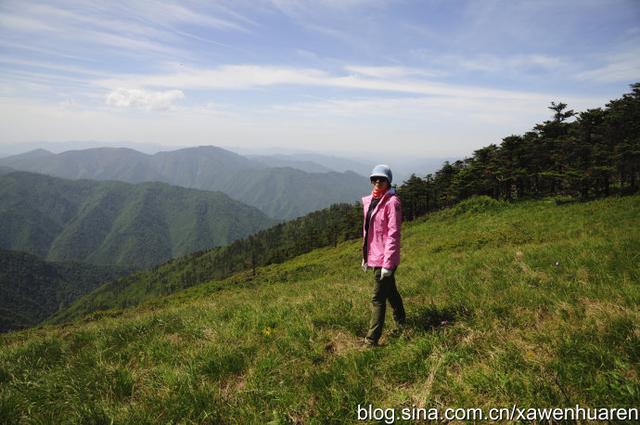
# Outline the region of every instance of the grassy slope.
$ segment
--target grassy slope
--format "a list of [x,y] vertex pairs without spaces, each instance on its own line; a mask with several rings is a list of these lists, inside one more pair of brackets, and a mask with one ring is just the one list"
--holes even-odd
[[0,336],[0,423],[16,423],[32,421],[114,423],[264,423],[270,420],[312,423],[355,423],[355,406],[370,403],[380,407],[419,406],[451,407],[548,406],[637,406],[640,402],[640,196],[560,206],[543,202],[529,202],[478,212],[445,211],[403,228],[403,263],[396,275],[412,326],[400,337],[390,339],[387,326],[381,349],[365,350],[358,345],[367,327],[371,277],[359,271],[359,242],[342,243],[337,249],[320,249],[283,264],[262,268],[254,280],[247,274],[195,287],[131,310],[102,312],[70,325],[29,330]]

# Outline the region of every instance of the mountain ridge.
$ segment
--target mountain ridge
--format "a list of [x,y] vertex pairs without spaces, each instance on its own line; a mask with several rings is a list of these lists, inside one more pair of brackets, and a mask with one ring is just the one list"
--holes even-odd
[[[69,179],[88,178],[100,180],[117,180],[133,183],[149,181],[158,181],[190,188],[213,191],[218,190],[237,200],[255,207],[276,219],[287,219],[299,217],[309,212],[340,202],[350,202],[359,199],[363,190],[368,190],[367,178],[354,173],[342,172],[310,173],[291,167],[268,167],[263,163],[215,146],[199,146],[169,151],[163,151],[150,155],[128,148],[96,148],[67,151],[57,154],[46,154],[40,151],[33,151],[0,159],[0,165],[27,171],[42,173]],[[326,190],[327,186],[335,190]]]

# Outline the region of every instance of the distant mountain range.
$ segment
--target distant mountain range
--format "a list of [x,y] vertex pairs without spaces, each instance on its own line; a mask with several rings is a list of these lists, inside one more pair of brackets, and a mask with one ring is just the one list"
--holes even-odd
[[[226,244],[271,226],[276,222],[257,209],[234,200],[222,193],[183,188],[157,182],[133,184],[114,181],[70,180],[26,172],[11,172],[0,177],[0,248],[28,252],[50,261],[79,261],[94,264],[113,264],[141,268],[151,266],[175,257]],[[93,163],[93,174],[101,174],[103,164],[116,165],[120,151],[114,151],[112,156]],[[24,161],[51,156],[44,152],[31,152]],[[121,171],[134,178],[138,169],[132,166]],[[75,173],[86,174],[88,163],[76,167]]]
[[295,168],[309,172],[341,172],[352,171],[367,177],[373,165],[366,161],[359,161],[327,155],[311,153],[293,153],[289,154],[248,154],[243,156],[270,166]]
[[357,201],[369,188],[367,178],[352,171],[339,172],[331,171],[326,167],[299,160],[282,158],[272,160],[268,158],[251,159],[214,146],[202,146],[148,155],[129,148],[98,148],[69,151],[56,154],[40,149],[0,159],[0,166],[72,179],[118,180],[131,183],[158,181],[185,187],[224,192],[232,198],[258,208],[271,217],[277,219],[291,219],[336,203]]
[[400,185],[413,174],[423,177],[440,169],[445,161],[453,162],[460,158],[440,156],[436,157],[419,155],[415,156],[391,149],[389,151],[379,152],[364,152],[356,159],[309,152],[285,153],[264,153],[258,154],[242,153],[247,157],[265,163],[280,166],[287,166],[310,172],[319,172],[316,170],[328,170],[340,172],[351,171],[367,177],[374,165],[382,163],[390,165],[393,172],[393,183]]
[[131,272],[129,268],[113,266],[99,266],[77,263],[60,263],[46,262],[31,254],[0,249],[0,332],[32,326],[40,322],[54,313],[59,309],[66,306],[82,295],[98,287],[101,283],[115,279]]

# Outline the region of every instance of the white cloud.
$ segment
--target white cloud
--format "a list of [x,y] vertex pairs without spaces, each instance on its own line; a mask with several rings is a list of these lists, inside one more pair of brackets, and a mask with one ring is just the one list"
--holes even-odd
[[155,111],[167,110],[172,108],[174,102],[184,97],[183,92],[179,90],[159,91],[150,91],[138,89],[133,89],[119,88],[110,92],[106,97],[106,104],[110,106],[121,108],[138,108]]

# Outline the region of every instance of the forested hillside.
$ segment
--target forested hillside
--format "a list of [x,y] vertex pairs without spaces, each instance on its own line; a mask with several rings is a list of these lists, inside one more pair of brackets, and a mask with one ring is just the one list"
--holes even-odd
[[276,263],[280,263],[317,248],[336,245],[341,242],[357,238],[361,231],[362,214],[360,205],[338,204],[329,208],[311,213],[306,216],[281,224],[234,242],[229,245],[171,260],[157,267],[139,272],[106,284],[83,297],[67,308],[60,311],[50,320],[54,322],[61,322],[77,318],[94,311],[120,307],[132,306],[156,297],[169,294],[207,281],[223,279],[235,273],[247,270],[254,275],[258,267]]
[[101,284],[127,274],[133,270],[125,267],[109,266],[98,266],[74,262],[62,263],[46,262],[33,255],[25,253],[0,249],[0,332],[32,326],[47,318],[59,309],[73,302],[76,298],[89,292]]
[[116,264],[140,268],[154,265],[174,257],[186,255],[203,249],[224,245],[272,225],[274,221],[258,210],[231,199],[224,194],[183,188],[160,183],[146,183],[135,185],[120,182],[83,180],[75,181],[26,172],[13,172],[0,177],[0,248],[28,252],[50,261],[76,261],[97,264]]

